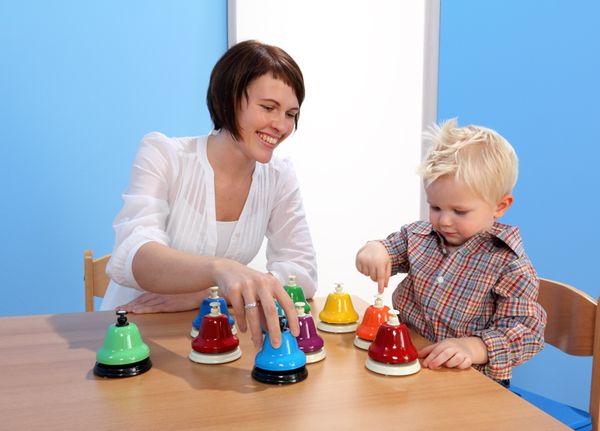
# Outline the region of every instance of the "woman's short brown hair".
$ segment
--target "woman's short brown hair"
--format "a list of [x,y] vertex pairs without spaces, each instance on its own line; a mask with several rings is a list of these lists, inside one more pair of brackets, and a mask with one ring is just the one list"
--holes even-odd
[[[299,106],[303,102],[305,94],[303,76],[299,67],[292,57],[279,47],[269,45],[253,40],[248,40],[239,43],[230,48],[218,61],[212,71],[207,94],[207,103],[210,115],[215,129],[224,129],[230,132],[236,139],[240,138],[239,126],[237,120],[237,113],[241,105],[242,97],[248,97],[247,89],[252,81],[270,72],[275,79],[279,79],[292,88],[298,100]],[[295,117],[295,125],[297,129],[299,113]]]

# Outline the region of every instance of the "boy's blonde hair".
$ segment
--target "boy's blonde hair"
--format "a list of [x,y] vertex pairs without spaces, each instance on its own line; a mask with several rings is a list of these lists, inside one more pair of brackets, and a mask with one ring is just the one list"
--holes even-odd
[[423,136],[433,142],[434,146],[418,170],[423,179],[426,187],[442,176],[449,175],[464,182],[476,195],[491,203],[497,203],[506,194],[511,193],[516,183],[518,175],[518,159],[513,147],[499,134],[493,130],[478,126],[471,125],[459,128],[456,118],[444,122],[441,126],[435,125]]

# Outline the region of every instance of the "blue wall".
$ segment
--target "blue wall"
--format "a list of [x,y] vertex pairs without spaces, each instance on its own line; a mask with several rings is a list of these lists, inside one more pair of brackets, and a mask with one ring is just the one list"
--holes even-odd
[[121,206],[120,196],[127,183],[132,159],[140,139],[148,131],[159,130],[172,135],[189,135],[209,132],[211,124],[205,105],[205,96],[210,70],[227,45],[226,0],[168,2],[143,0],[88,2],[62,0],[50,1],[4,1],[0,7],[0,125],[2,153],[0,157],[0,181],[4,186],[0,215],[1,224],[4,228],[0,260],[2,279],[1,315],[83,311],[83,249],[91,247],[98,256],[110,252],[113,244],[112,220]]
[[[515,193],[516,203],[502,221],[520,226],[528,253],[541,276],[567,282],[597,298],[600,293],[596,272],[600,231],[595,225],[600,209],[598,171],[600,132],[598,125],[600,92],[600,28],[598,22],[600,3],[594,0],[553,0],[544,2],[516,0],[481,1],[477,0],[442,0],[440,39],[439,95],[438,118],[443,119],[458,116],[461,124],[475,123],[495,128],[512,143],[520,157],[520,177]],[[569,357],[548,346],[539,356],[515,370],[513,383],[587,410],[589,401],[591,359]]]
[[[209,70],[226,47],[226,0],[165,2],[145,0],[90,2],[61,1],[23,1],[3,2],[0,8],[0,129],[1,135],[0,180],[4,187],[0,220],[5,228],[0,256],[2,291],[0,315],[83,311],[82,251],[89,246],[98,254],[110,252],[113,243],[112,220],[121,206],[120,195],[127,183],[131,161],[141,135],[156,129],[172,135],[189,135],[207,132],[211,128],[204,101]],[[597,297],[600,291],[594,272],[600,233],[593,224],[599,208],[596,161],[599,157],[600,130],[596,125],[599,116],[600,32],[595,21],[600,14],[600,3],[592,1],[442,0],[439,85],[439,119],[458,116],[461,123],[478,123],[497,129],[514,144],[521,158],[521,176],[515,193],[517,202],[503,221],[521,226],[529,254],[541,275],[566,281]],[[514,383],[587,409],[591,361],[585,358],[568,358],[550,348],[515,371]]]

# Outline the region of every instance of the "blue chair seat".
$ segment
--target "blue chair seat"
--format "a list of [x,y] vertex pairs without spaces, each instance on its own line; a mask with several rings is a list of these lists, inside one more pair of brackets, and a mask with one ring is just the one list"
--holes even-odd
[[591,415],[584,411],[558,402],[515,386],[508,387],[512,392],[520,396],[524,399],[571,428],[578,431],[592,431],[591,419]]

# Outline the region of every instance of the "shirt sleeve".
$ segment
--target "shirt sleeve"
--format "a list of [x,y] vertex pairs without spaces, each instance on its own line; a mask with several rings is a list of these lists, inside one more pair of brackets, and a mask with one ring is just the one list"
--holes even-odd
[[276,195],[273,208],[269,218],[266,236],[268,240],[266,253],[267,261],[267,270],[273,274],[282,284],[286,284],[289,275],[295,275],[297,284],[302,286],[306,298],[312,298],[317,290],[317,271],[316,256],[304,210],[298,182],[291,161],[283,160],[282,168],[276,187]]
[[399,273],[408,273],[408,267],[407,253],[408,243],[408,231],[407,226],[403,226],[400,231],[392,233],[384,240],[380,241],[385,247],[391,259],[392,266],[391,271],[392,276]]
[[544,330],[546,322],[546,312],[537,301],[539,289],[539,284],[534,270],[530,263],[518,258],[508,266],[493,289],[493,293],[497,296],[496,311],[489,327],[475,334],[482,339],[488,350],[488,363],[481,367],[485,374],[496,380],[510,379],[512,372],[512,368],[528,360],[542,349],[544,344]]
[[111,279],[121,285],[141,289],[133,276],[132,267],[133,258],[140,247],[149,242],[156,242],[169,246],[169,239],[165,231],[166,221],[170,211],[168,201],[169,179],[176,170],[174,166],[173,147],[167,137],[159,133],[154,132],[143,137],[134,161],[129,185],[123,196],[123,206],[113,222],[113,228],[115,232],[115,243],[110,261],[107,268],[107,272]]

